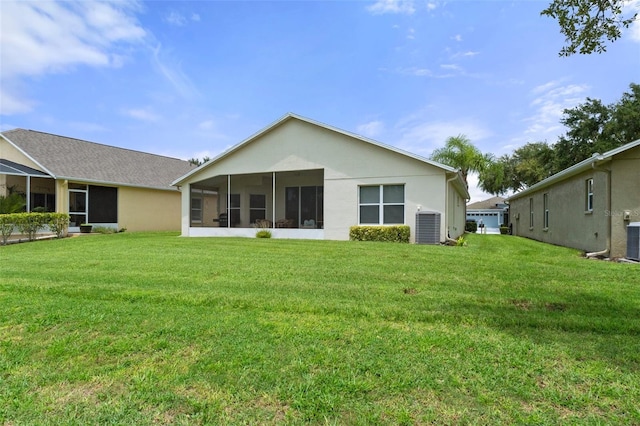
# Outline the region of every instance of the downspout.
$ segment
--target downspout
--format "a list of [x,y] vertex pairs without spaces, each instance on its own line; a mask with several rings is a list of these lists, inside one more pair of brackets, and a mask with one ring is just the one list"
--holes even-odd
[[600,168],[596,166],[595,160],[591,165],[593,170],[603,172],[607,175],[607,185],[606,208],[606,212],[610,212],[605,215],[607,219],[607,229],[606,248],[603,250],[595,252],[586,253],[587,258],[602,256],[608,256],[610,253],[611,242],[612,226],[611,203],[611,169]]
[[449,214],[448,207],[449,195],[448,197],[449,189],[449,184],[458,178],[457,174],[452,177],[446,180],[445,191],[445,228],[446,232],[445,239],[446,242],[450,242],[456,244],[458,241],[449,237]]

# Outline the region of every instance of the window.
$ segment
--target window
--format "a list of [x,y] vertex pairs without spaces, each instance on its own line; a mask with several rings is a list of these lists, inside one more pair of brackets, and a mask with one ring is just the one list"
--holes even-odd
[[593,178],[591,178],[586,180],[585,185],[586,192],[585,203],[585,209],[588,213],[593,211]]
[[548,197],[548,193],[544,193],[543,196],[543,215],[544,227],[545,229],[549,227],[549,214]]
[[202,213],[203,207],[202,190],[193,188],[191,190],[191,221],[192,225],[195,224],[202,224],[203,217]]
[[533,228],[534,224],[534,219],[533,202],[533,198],[530,198],[529,201],[530,212],[530,216],[529,227],[532,228]]
[[404,185],[379,185],[377,186],[361,186],[359,190],[359,204],[360,224],[404,224]]
[[266,219],[266,195],[262,194],[250,194],[250,223],[254,224],[258,220],[262,220]]
[[88,190],[87,185],[83,185],[70,183],[68,192],[69,202],[70,226],[79,226],[83,223],[87,223]]

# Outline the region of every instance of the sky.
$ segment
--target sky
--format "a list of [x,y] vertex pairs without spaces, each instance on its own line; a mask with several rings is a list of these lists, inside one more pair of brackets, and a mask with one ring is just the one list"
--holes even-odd
[[[558,56],[565,42],[554,19],[539,15],[549,1],[502,0],[244,1],[17,1],[0,0],[0,130],[24,128],[184,159],[214,157],[291,112],[428,158],[449,137],[463,134],[484,153],[504,155],[529,142],[555,142],[565,131],[560,122],[563,110],[585,102],[587,97],[609,103],[619,100],[631,83],[640,83],[640,22],[634,23],[604,54]],[[477,176],[470,176],[471,202],[490,197],[477,188]],[[629,1],[626,10],[640,10],[640,0]]]

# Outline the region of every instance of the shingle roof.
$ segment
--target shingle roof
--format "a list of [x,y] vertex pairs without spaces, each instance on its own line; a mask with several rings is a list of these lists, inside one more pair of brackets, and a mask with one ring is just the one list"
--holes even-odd
[[505,198],[501,197],[493,197],[488,199],[469,204],[467,206],[467,210],[471,209],[476,210],[498,209],[502,209],[504,207],[499,205],[505,205]]
[[176,179],[192,170],[194,166],[183,160],[91,142],[36,131],[21,129],[2,132],[3,137],[58,179],[73,179],[91,182],[166,189],[175,189],[170,184]]

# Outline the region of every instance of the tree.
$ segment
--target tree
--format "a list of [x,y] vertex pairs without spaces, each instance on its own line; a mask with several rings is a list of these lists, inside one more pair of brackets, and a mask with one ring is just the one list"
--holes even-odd
[[484,155],[473,145],[465,135],[461,134],[455,137],[450,137],[447,139],[444,147],[434,150],[431,156],[432,160],[448,165],[459,170],[465,183],[468,188],[468,172],[475,172],[481,173],[487,165],[491,163],[492,157],[490,154]]
[[211,158],[207,156],[206,156],[201,159],[195,158],[191,158],[188,160],[187,161],[192,164],[196,166],[199,166],[211,160]]
[[625,92],[619,102],[609,105],[604,105],[600,100],[587,98],[586,102],[570,109],[565,109],[561,121],[568,129],[565,135],[561,136],[553,148],[555,152],[554,171],[558,172],[591,156],[596,153],[602,153],[640,138],[640,85],[631,83],[630,87],[631,93]]
[[560,27],[560,32],[565,36],[567,45],[560,50],[559,56],[569,56],[578,52],[582,54],[601,53],[606,51],[606,40],[612,42],[621,37],[621,30],[630,26],[637,18],[637,13],[623,17],[623,7],[626,0],[553,0],[549,6],[540,13],[557,20]]
[[527,143],[527,144],[515,150],[512,156],[504,155],[490,164],[480,173],[479,182],[481,189],[495,195],[500,195],[510,191],[520,191],[540,181],[553,174],[553,166],[554,150],[545,142]]

